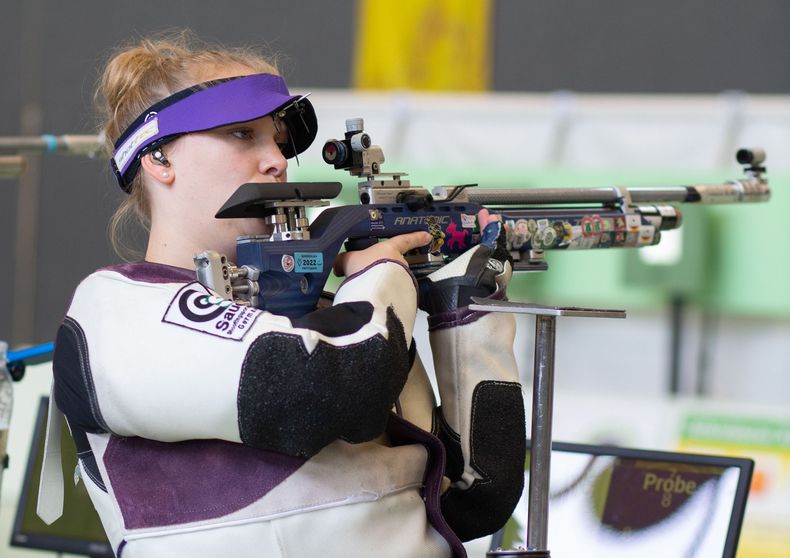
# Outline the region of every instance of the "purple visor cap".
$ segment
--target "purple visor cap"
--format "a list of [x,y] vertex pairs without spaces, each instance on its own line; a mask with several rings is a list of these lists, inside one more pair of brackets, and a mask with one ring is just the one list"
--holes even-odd
[[140,159],[145,153],[186,133],[204,131],[221,126],[254,120],[280,110],[280,118],[285,121],[289,134],[289,145],[282,151],[286,158],[295,156],[308,148],[317,134],[317,120],[311,103],[304,96],[291,96],[284,81],[280,76],[269,74],[256,74],[202,83],[178,92],[151,106],[133,122],[115,144],[115,151],[111,164],[122,189],[128,193],[132,181],[139,169]]

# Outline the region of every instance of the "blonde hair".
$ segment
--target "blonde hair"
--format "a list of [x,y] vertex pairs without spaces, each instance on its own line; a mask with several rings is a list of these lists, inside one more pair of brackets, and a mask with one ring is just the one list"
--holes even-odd
[[[178,91],[210,79],[227,66],[242,66],[256,73],[279,74],[274,62],[249,48],[231,48],[201,43],[188,29],[143,39],[122,47],[111,55],[98,82],[95,99],[102,123],[101,127],[108,156],[112,156],[115,142],[129,125],[148,107]],[[124,233],[126,226],[137,223],[142,226],[146,232],[150,230],[150,204],[142,183],[142,173],[138,172],[131,184],[130,194],[120,203],[109,223],[110,241],[117,254],[124,260],[138,259],[142,255],[128,243]]]

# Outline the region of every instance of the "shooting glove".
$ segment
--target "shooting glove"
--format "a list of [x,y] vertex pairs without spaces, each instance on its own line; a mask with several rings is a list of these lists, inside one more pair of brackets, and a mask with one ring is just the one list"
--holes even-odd
[[470,304],[472,296],[487,298],[500,290],[503,295],[512,273],[512,259],[506,247],[505,228],[499,220],[488,224],[482,232],[479,245],[469,250],[449,264],[420,280],[420,308],[431,316],[435,316],[448,312],[454,312]]
[[512,272],[509,255],[504,246],[504,228],[500,222],[489,223],[483,232],[480,244],[438,271],[425,278],[421,290],[421,307],[429,312],[429,334],[441,403],[435,411],[433,431],[444,443],[447,453],[446,475],[452,484],[442,497],[442,510],[448,522],[463,541],[492,533],[501,527],[511,514],[521,494],[524,482],[525,434],[524,404],[513,349],[516,322],[511,314],[471,312],[468,308],[471,296],[503,298]]

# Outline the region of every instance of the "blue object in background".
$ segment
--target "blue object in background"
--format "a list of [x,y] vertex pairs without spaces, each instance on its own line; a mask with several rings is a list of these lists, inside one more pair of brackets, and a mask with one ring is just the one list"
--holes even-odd
[[54,350],[54,343],[51,342],[15,351],[9,351],[6,356],[7,363],[12,364],[20,361],[29,364],[33,364],[50,361]]

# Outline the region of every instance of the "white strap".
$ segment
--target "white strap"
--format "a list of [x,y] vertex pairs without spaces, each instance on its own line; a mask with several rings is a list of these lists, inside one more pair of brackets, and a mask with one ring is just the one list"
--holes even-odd
[[63,514],[64,490],[64,484],[61,460],[61,435],[64,416],[55,404],[54,381],[50,393],[48,413],[48,420],[37,504],[37,515],[49,526]]

